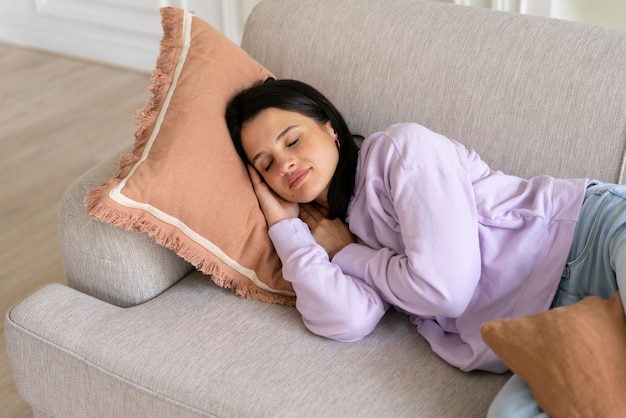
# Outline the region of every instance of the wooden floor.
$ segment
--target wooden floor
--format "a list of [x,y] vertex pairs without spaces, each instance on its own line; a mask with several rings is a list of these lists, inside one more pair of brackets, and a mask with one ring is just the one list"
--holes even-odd
[[[135,111],[144,105],[148,96],[149,75],[13,47],[0,44],[0,312],[4,315],[8,309],[38,287],[51,282],[64,282],[63,270],[57,234],[56,213],[61,195],[70,182],[87,169],[133,143],[134,117]],[[15,390],[6,350],[3,320],[0,335],[0,417],[22,418],[32,416],[30,409]]]

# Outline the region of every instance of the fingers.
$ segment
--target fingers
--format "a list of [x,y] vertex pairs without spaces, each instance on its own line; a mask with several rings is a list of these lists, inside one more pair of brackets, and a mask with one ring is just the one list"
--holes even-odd
[[308,225],[309,229],[314,229],[317,223],[317,222],[311,215],[307,210],[306,207],[309,205],[300,205],[299,211],[299,215],[300,219]]
[[302,221],[305,222],[311,231],[314,231],[319,223],[323,218],[323,216],[321,216],[321,212],[314,207],[310,204],[304,204],[300,205],[299,212],[299,216]]
[[253,185],[254,186],[255,186],[263,182],[262,178],[254,167],[250,165],[247,165],[248,172]]
[[254,167],[248,165],[247,167],[253,188],[261,209],[269,227],[283,220],[298,217],[298,204],[291,202],[285,200],[278,195],[265,183],[260,175]]
[[308,224],[310,223],[305,219],[308,219],[313,222],[317,223],[326,217],[320,209],[315,206],[311,204],[300,205],[300,217]]
[[250,178],[253,188],[253,190],[262,209],[264,209],[275,197],[273,192],[267,186],[263,181],[261,177],[255,168],[249,165],[247,167]]

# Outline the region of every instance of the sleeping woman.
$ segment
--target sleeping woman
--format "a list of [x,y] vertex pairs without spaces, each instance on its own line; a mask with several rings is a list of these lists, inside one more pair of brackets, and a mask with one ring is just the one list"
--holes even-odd
[[[508,369],[481,339],[480,325],[491,320],[527,315],[576,302],[591,294],[609,299],[626,279],[626,187],[578,179],[557,179],[545,175],[525,179],[492,170],[475,151],[413,122],[392,125],[366,138],[359,149],[340,112],[317,89],[296,80],[271,80],[239,93],[228,105],[226,119],[236,149],[248,168],[253,186],[268,225],[270,237],[283,264],[283,277],[292,283],[297,296],[296,306],[310,332],[340,341],[357,341],[371,332],[389,307],[405,313],[440,358],[465,371],[480,369],[499,373]],[[492,415],[535,416],[543,414],[524,383],[515,374],[492,404]],[[502,412],[509,405],[517,405],[514,398],[527,399],[525,408]]]

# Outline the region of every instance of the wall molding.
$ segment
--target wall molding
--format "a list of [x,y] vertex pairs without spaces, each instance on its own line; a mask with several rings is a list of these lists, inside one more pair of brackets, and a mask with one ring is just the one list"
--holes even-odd
[[190,9],[215,27],[236,43],[240,42],[245,20],[251,9],[260,0],[135,0],[131,2],[124,0],[2,0],[0,7],[0,42],[62,54],[143,72],[151,72],[154,66],[162,33],[159,10],[163,6],[172,6]]

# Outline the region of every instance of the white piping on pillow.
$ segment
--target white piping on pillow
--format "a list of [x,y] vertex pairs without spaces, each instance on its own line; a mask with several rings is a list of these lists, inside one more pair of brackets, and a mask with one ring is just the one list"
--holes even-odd
[[166,114],[173,94],[186,59],[191,42],[192,13],[185,9],[183,21],[183,45],[179,56],[170,87],[165,98],[163,105],[158,116],[152,133],[144,149],[141,157],[132,168],[126,177],[110,191],[109,197],[121,205],[146,211],[156,218],[177,228],[188,237],[209,251],[230,267],[249,279],[258,287],[266,291],[287,296],[295,296],[294,292],[273,289],[259,279],[255,271],[241,265],[231,258],[216,245],[202,236],[198,234],[179,219],[168,214],[149,204],[136,201],[125,196],[122,191],[128,181],[133,175],[141,164],[146,160],[154,142],[159,133],[163,121]]

